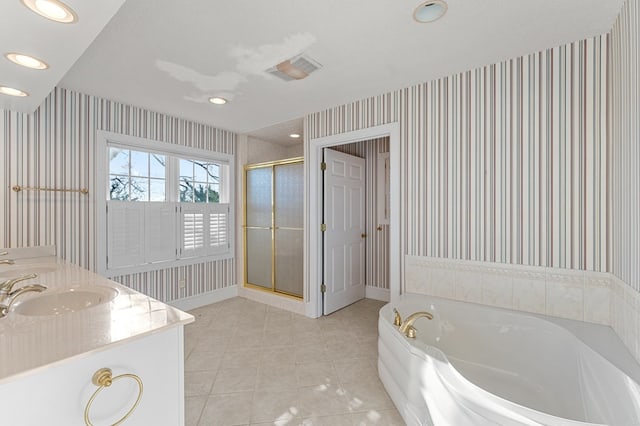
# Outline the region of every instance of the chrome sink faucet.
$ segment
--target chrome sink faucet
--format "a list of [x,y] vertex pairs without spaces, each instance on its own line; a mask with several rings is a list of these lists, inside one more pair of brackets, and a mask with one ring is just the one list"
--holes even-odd
[[418,312],[414,313],[409,316],[403,321],[397,319],[401,317],[398,312],[394,310],[396,314],[394,324],[398,326],[398,322],[400,322],[399,327],[399,331],[407,337],[410,338],[416,338],[416,328],[412,325],[416,320],[423,317],[432,320],[434,315],[425,311]]
[[[48,287],[42,285],[36,284],[30,284],[32,285],[27,285],[16,290],[10,292],[3,300],[2,304],[0,304],[0,318],[3,318],[7,316],[9,312],[11,306],[18,296],[24,293],[31,292],[41,292],[45,291]],[[8,304],[4,302],[8,299]]]

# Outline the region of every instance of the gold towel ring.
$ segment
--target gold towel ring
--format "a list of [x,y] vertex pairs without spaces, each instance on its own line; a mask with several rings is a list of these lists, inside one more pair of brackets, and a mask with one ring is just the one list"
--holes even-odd
[[137,398],[135,402],[128,412],[119,420],[110,426],[116,426],[121,424],[128,419],[137,407],[141,399],[143,392],[143,383],[139,376],[128,373],[113,377],[111,369],[107,368],[102,368],[95,372],[92,378],[92,383],[99,387],[93,394],[86,405],[84,413],[85,426],[93,426],[93,423],[90,421],[89,414],[92,404],[99,393],[105,388],[110,386],[115,381],[122,378],[130,378],[137,382],[139,389]]

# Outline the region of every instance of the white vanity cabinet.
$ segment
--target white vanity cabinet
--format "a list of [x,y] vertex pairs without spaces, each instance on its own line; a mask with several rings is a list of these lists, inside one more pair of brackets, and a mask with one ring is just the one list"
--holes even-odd
[[[31,426],[53,425],[70,426],[90,424],[96,426],[119,424],[127,425],[184,426],[184,325],[194,321],[193,316],[124,286],[53,256],[53,247],[2,250],[4,258],[11,261],[0,264],[0,280],[32,273],[39,275],[18,284],[25,285],[37,283],[47,288],[41,293],[24,293],[0,321],[0,425]],[[112,385],[101,387],[92,380],[95,373],[102,369],[111,369],[113,380]],[[138,379],[142,384],[142,393],[138,404],[124,422],[119,423],[136,403],[140,390]],[[89,412],[89,422],[85,422],[85,408],[97,390]]]
[[[99,389],[92,381],[92,377],[97,370],[106,367],[111,369],[114,377],[128,373],[137,375],[143,383],[143,392],[139,405],[123,425],[184,426],[184,379],[183,324],[177,324],[152,333],[130,338],[109,346],[40,367],[0,381],[0,404],[2,415],[2,424],[22,426],[62,425],[69,426],[85,424],[84,415],[86,405],[94,392]],[[112,386],[103,388],[94,400],[89,415],[93,426],[112,425],[125,415],[136,401],[139,388],[135,380],[128,377],[113,380]]]

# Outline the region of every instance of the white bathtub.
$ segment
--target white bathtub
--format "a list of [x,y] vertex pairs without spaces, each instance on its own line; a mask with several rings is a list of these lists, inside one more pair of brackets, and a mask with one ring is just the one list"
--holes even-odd
[[[541,318],[517,312],[426,296],[409,294],[401,297],[395,305],[387,304],[379,312],[379,375],[388,393],[408,425],[462,426],[500,425],[602,425],[623,426],[640,425],[640,386],[626,374],[563,327]],[[420,318],[414,324],[417,330],[417,339],[405,338],[392,323],[394,306],[404,318],[417,311],[430,311],[435,319]],[[640,368],[633,362],[633,378]]]

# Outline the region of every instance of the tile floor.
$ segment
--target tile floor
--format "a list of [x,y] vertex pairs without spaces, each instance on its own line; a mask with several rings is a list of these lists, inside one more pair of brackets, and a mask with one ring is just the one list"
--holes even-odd
[[185,366],[186,422],[187,426],[244,425],[325,425],[336,426],[349,425],[405,425],[377,377],[377,314],[383,303],[366,299],[326,317],[314,320],[242,298],[235,298],[193,310],[196,322],[187,326],[185,333]]

